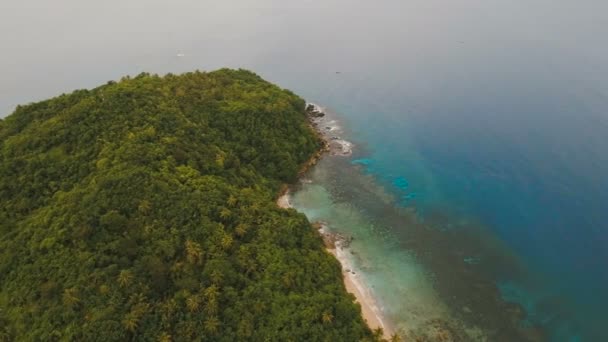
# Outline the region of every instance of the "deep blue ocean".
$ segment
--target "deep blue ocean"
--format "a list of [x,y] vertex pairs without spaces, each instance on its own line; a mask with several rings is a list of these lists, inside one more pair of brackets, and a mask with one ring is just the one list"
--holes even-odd
[[285,2],[273,0],[220,2],[183,0],[173,2],[136,0],[128,3],[113,0],[88,4],[74,0],[63,0],[41,4],[25,1],[7,1],[0,4],[0,117],[7,115],[18,105],[145,71],[160,73],[245,67],[335,112],[358,149],[361,172],[370,175],[398,199],[396,206],[415,208],[419,216],[434,223],[437,229],[455,229],[453,222],[475,222],[526,267],[515,275],[495,267],[493,277],[505,300],[518,302],[525,308],[530,322],[543,325],[552,341],[608,341],[608,199],[608,2],[598,0],[464,1],[350,1],[342,0]]
[[[491,75],[472,74],[441,79],[435,95],[416,93],[406,76],[387,84],[371,75],[362,85],[344,73],[336,75],[334,93],[316,95],[345,118],[353,138],[365,150],[363,158],[355,161],[401,199],[399,205],[417,208],[422,217],[439,213],[447,217],[445,222],[469,219],[477,221],[507,245],[510,251],[525,264],[528,272],[519,277],[497,276],[497,284],[506,300],[518,302],[527,310],[528,319],[546,328],[551,341],[598,341],[608,339],[606,308],[608,304],[608,108],[608,88],[595,88],[584,80],[573,81],[572,70],[547,67],[542,61],[528,61],[527,71],[493,70]],[[353,89],[355,83],[362,88]]]

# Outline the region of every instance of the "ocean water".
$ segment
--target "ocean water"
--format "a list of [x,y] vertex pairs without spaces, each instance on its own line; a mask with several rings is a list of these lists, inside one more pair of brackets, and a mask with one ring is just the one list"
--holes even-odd
[[[291,201],[296,209],[305,213],[311,221],[322,222],[330,231],[355,238],[343,254],[350,256],[348,268],[355,270],[372,291],[383,314],[401,335],[410,339],[480,341],[604,341],[604,284],[593,283],[603,280],[601,253],[606,253],[602,240],[596,241],[596,254],[570,248],[557,249],[550,254],[553,245],[563,241],[563,236],[551,237],[554,232],[544,232],[548,237],[534,240],[535,231],[508,230],[525,221],[521,218],[493,222],[478,209],[487,210],[489,198],[482,193],[470,208],[461,203],[472,199],[457,193],[442,193],[441,190],[471,192],[471,184],[443,184],[438,182],[459,182],[453,178],[440,179],[422,163],[413,156],[406,167],[394,160],[395,152],[387,147],[385,160],[380,153],[370,151],[370,143],[355,143],[353,156],[327,155],[297,186]],[[332,135],[349,140],[358,135],[337,128],[333,116],[320,127],[332,127]],[[505,189],[505,184],[485,182],[481,186],[492,187],[492,196],[500,196],[505,191],[512,191],[515,186]],[[587,256],[598,273],[588,274],[589,269],[568,268],[578,261],[584,263]],[[525,218],[525,214],[512,209],[502,209]],[[521,250],[514,247],[518,241],[526,241]],[[380,134],[378,138],[385,142],[388,136]],[[560,258],[577,258],[561,262]],[[560,227],[554,224],[549,227],[556,230]],[[452,199],[463,199],[455,204]]]
[[[579,78],[574,86],[571,80],[580,77],[570,65],[546,66],[540,61],[510,56],[514,63],[519,60],[528,69],[526,75],[512,75],[510,71],[493,71],[496,82],[476,78],[477,70],[467,78],[445,79],[442,89],[447,96],[435,99],[417,95],[415,90],[408,94],[408,82],[405,77],[376,93],[371,103],[361,96],[333,96],[332,106],[344,115],[352,130],[352,136],[364,150],[358,161],[364,173],[374,175],[377,181],[399,198],[397,205],[416,208],[422,219],[441,221],[437,224],[447,230],[461,220],[469,220],[481,225],[491,238],[498,238],[525,269],[517,272],[498,272],[492,276],[504,299],[520,303],[527,311],[525,323],[543,326],[548,339],[554,341],[600,341],[608,339],[605,309],[608,302],[608,185],[608,155],[604,152],[608,141],[608,86]],[[381,87],[381,79],[369,88]]]
[[363,1],[359,0],[245,1],[148,0],[88,2],[69,0],[42,2],[9,0],[0,2],[0,117],[10,114],[15,106],[143,71],[160,73],[245,67],[329,109],[342,125],[342,137],[354,143],[353,156],[326,158],[309,176],[309,181],[294,196],[294,204],[313,220],[326,220],[330,229],[352,235],[353,264],[375,293],[385,313],[404,333],[436,340],[450,336],[464,340],[494,340],[608,341],[606,308],[608,304],[608,93],[608,2],[597,0],[567,1],[563,0]]

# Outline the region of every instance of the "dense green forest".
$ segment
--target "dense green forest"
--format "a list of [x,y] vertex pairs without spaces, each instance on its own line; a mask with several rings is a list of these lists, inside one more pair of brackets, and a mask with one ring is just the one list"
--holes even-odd
[[266,81],[250,71],[224,70],[161,76],[145,74],[17,108],[13,114],[0,122],[0,341],[240,341],[356,341],[377,339],[362,321],[359,307],[344,289],[339,263],[323,249],[322,241],[305,217],[293,210],[278,208],[274,200],[282,183],[295,181],[299,168],[322,144],[307,122],[303,99]]

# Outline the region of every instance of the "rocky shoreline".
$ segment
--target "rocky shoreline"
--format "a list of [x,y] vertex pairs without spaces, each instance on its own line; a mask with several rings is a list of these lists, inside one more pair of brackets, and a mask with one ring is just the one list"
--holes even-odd
[[352,143],[341,138],[340,134],[342,133],[341,127],[338,125],[336,120],[329,118],[325,112],[320,106],[310,103],[306,107],[306,113],[312,128],[315,130],[324,143],[323,152],[327,152],[331,155],[342,156],[350,156],[352,153],[353,144]]
[[[321,107],[312,103],[307,103],[305,111],[310,126],[317,135],[322,144],[321,148],[306,162],[303,164],[298,173],[298,178],[301,179],[308,170],[315,165],[322,157],[326,153],[333,156],[350,156],[352,153],[353,143],[340,138],[341,129],[336,120],[330,119]],[[284,184],[281,188],[278,195],[277,204],[282,207],[291,207],[288,195],[294,184]]]
[[[364,319],[372,330],[382,329],[384,339],[390,339],[394,331],[382,316],[374,298],[370,291],[364,284],[351,264],[349,247],[354,238],[329,231],[325,222],[313,222],[313,227],[318,231],[322,238],[327,251],[336,257],[342,266],[344,283],[347,291],[354,295],[357,301],[361,306],[362,314]],[[329,117],[321,107],[312,103],[307,103],[305,111],[310,125],[322,142],[322,147],[303,165],[298,174],[301,182],[303,177],[324,155],[349,157],[352,153],[353,144],[341,138],[342,130],[337,121]],[[290,195],[294,185],[285,184],[282,188],[277,199],[277,206],[284,208],[291,208]]]

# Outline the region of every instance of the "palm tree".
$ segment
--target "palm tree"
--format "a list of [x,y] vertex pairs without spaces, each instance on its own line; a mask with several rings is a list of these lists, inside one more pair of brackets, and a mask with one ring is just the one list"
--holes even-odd
[[205,297],[209,300],[213,300],[218,298],[217,297],[219,294],[219,290],[217,286],[216,285],[212,285],[205,289],[204,293]]
[[227,201],[227,204],[231,207],[232,207],[238,202],[237,198],[232,195],[231,194]]
[[216,285],[220,285],[223,280],[224,276],[222,272],[218,270],[213,270],[211,273],[210,277],[213,284]]
[[118,283],[121,287],[125,287],[129,286],[132,282],[134,277],[132,272],[128,270],[121,270],[119,274],[117,279]]
[[235,234],[239,237],[243,237],[247,233],[248,227],[246,224],[242,223],[239,223],[235,229]]
[[212,334],[216,334],[218,331],[221,323],[220,322],[216,317],[211,317],[204,321],[204,330]]
[[145,214],[149,213],[149,212],[151,208],[151,204],[150,202],[146,200],[142,200],[139,205],[138,207],[138,211],[143,214],[145,215]]
[[162,332],[159,337],[158,340],[160,342],[171,342],[172,340],[172,339],[171,335],[165,332]]
[[131,313],[128,313],[122,321],[123,326],[128,330],[128,331],[133,332],[137,329],[139,321],[139,319],[135,314]]
[[197,243],[190,240],[187,240],[185,244],[187,259],[190,263],[196,264],[202,261],[202,250],[201,245]]
[[65,289],[62,296],[64,304],[70,307],[72,307],[76,305],[81,301],[78,297],[78,293],[77,289],[73,288],[69,288],[71,289]]
[[391,342],[401,342],[403,341],[401,337],[397,334],[395,333],[391,336],[390,341]]
[[261,209],[260,205],[258,203],[255,203],[251,204],[249,208],[253,211],[256,212]]
[[177,304],[175,300],[173,299],[169,299],[162,304],[161,309],[161,316],[163,321],[167,321],[171,320],[174,314],[177,309]]
[[328,312],[324,312],[322,315],[322,319],[323,323],[328,324],[333,322],[333,320],[334,316],[330,313]]
[[194,296],[190,296],[186,301],[186,305],[189,311],[193,313],[194,312],[198,311],[200,307],[200,298],[196,295],[192,295]]
[[218,306],[217,300],[215,299],[211,300],[209,300],[206,302],[204,310],[207,315],[215,315],[219,311]]
[[213,315],[217,313],[218,311],[218,302],[217,300],[219,296],[219,290],[217,286],[213,285],[209,287],[204,291],[204,295],[206,299],[205,309],[205,313],[209,315]]
[[228,235],[226,235],[222,238],[221,245],[224,250],[227,250],[232,246],[233,240],[232,236]]
[[374,338],[375,336],[378,340],[382,340],[381,339],[384,333],[382,328],[380,327],[379,327],[373,330],[373,332]]
[[282,280],[285,287],[290,288],[291,288],[294,282],[293,280],[294,276],[292,272],[288,272],[283,275]]
[[228,219],[231,215],[231,211],[229,209],[225,208],[221,209],[221,210],[219,215],[222,220],[224,220]]

